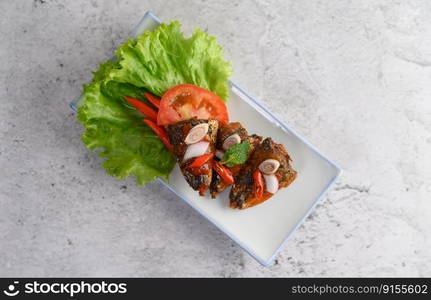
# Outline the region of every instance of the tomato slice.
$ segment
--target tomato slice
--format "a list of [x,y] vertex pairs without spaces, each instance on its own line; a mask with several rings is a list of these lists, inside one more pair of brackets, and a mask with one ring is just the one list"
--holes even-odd
[[182,84],[173,87],[164,94],[161,99],[157,122],[159,126],[173,124],[183,120],[188,120],[195,117],[199,119],[214,119],[224,123],[228,123],[228,114],[226,106],[222,99],[214,93],[210,91],[191,84]]

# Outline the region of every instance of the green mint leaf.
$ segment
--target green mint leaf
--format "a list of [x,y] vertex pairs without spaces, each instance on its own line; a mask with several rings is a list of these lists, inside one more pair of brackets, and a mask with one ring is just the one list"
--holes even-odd
[[221,163],[226,165],[229,167],[231,167],[237,164],[241,164],[245,162],[247,160],[250,149],[250,144],[247,140],[243,142],[235,145],[229,148],[225,153],[221,162]]

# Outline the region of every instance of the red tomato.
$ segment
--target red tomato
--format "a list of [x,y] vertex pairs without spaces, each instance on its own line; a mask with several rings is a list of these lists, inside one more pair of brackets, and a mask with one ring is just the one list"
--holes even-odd
[[167,125],[176,123],[183,120],[191,119],[195,117],[199,119],[214,119],[224,123],[228,122],[228,114],[226,106],[221,98],[211,91],[201,88],[191,84],[183,84],[172,87],[162,96],[157,121],[157,125]]

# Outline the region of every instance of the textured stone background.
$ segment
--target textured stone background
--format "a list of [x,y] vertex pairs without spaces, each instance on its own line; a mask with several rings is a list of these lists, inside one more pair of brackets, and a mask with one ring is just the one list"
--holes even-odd
[[[1,0],[0,8],[0,276],[355,276],[431,276],[431,102],[431,1],[194,1],[109,1]],[[165,20],[180,19],[188,31],[195,25],[218,37],[234,67],[234,80],[259,98],[283,120],[345,168],[343,177],[291,240],[272,267],[264,268],[180,200],[156,183],[138,189],[132,180],[118,181],[105,174],[96,155],[87,151],[80,141],[81,127],[66,104],[77,95],[99,62],[110,57],[114,50],[147,10],[151,10]]]

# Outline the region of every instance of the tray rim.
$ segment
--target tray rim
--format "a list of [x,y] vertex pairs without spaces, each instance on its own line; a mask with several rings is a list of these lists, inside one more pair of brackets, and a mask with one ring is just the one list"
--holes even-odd
[[[200,214],[237,244],[251,256],[255,259],[262,265],[266,267],[271,266],[279,253],[285,246],[294,233],[305,221],[328,191],[335,183],[337,179],[341,176],[343,169],[336,163],[328,157],[326,156],[313,145],[300,135],[283,121],[278,118],[263,105],[260,101],[240,87],[234,82],[230,80],[229,82],[231,89],[235,89],[256,105],[276,122],[277,122],[280,127],[294,136],[308,147],[313,152],[329,164],[335,169],[335,174],[332,178],[316,198],[313,203],[304,215],[294,227],[289,232],[278,248],[274,252],[269,259],[264,259],[258,255],[249,247],[244,244],[234,236],[222,225],[203,211],[190,200],[184,197],[165,181],[159,178],[157,180],[172,192],[194,209]],[[150,11],[147,11],[132,31],[131,36],[135,36],[138,34],[137,30],[143,22],[149,18],[158,23],[162,23],[162,20]],[[82,96],[82,94],[69,103],[69,107],[75,112],[77,111],[78,104]]]

